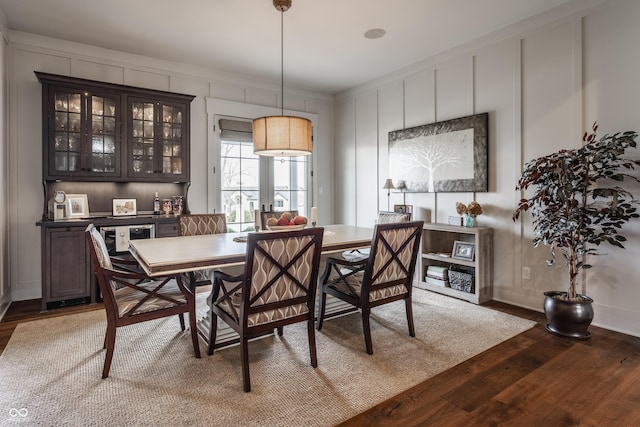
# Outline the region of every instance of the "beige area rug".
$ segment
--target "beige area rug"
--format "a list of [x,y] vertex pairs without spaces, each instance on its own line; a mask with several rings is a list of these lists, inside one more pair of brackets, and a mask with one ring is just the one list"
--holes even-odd
[[[240,356],[238,346],[220,350],[208,357],[204,348],[201,360],[194,357],[189,334],[180,332],[177,316],[119,329],[110,376],[105,380],[100,379],[104,358],[102,346],[106,322],[103,310],[23,323],[17,327],[0,359],[0,425],[87,426],[329,426],[344,420],[533,326],[533,322],[416,288],[414,295],[415,338],[409,338],[403,302],[394,303],[373,310],[372,322],[373,356],[366,355],[360,315],[355,313],[326,321],[322,331],[317,333],[318,369],[310,367],[306,330],[304,323],[285,327],[283,337],[269,336],[250,343],[250,370],[252,378],[252,392],[242,392]],[[199,295],[199,310],[205,310],[204,295]]]

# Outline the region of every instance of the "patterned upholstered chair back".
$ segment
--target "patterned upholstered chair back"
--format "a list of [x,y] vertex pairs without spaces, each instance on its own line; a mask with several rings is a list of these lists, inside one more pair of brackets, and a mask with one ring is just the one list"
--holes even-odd
[[[179,236],[189,236],[227,233],[226,218],[226,214],[222,213],[215,213],[211,214],[184,214],[178,216]],[[188,284],[193,289],[198,286],[210,285],[213,275],[213,269],[207,269],[182,273],[183,281]]]
[[245,312],[253,313],[248,320],[250,326],[270,321],[278,320],[305,313],[312,309],[315,298],[322,240],[322,228],[311,228],[295,232],[287,232],[277,236],[270,233],[260,234],[250,234],[248,240],[248,250],[245,274],[246,279],[242,293],[248,295],[244,302]]
[[409,292],[411,288],[420,241],[423,221],[381,224],[376,225],[375,232],[370,255],[363,279],[363,291],[370,293],[369,300],[377,300],[392,295]]
[[[102,236],[96,227],[92,226],[88,228],[88,231],[91,239],[91,243],[95,251],[96,258],[99,265],[100,269],[97,269],[97,274],[100,275],[103,268],[113,268],[110,256],[105,242]],[[114,292],[118,287],[114,282],[110,282],[109,284]],[[98,278],[99,284],[101,278],[99,277]]]
[[223,213],[216,213],[212,214],[186,214],[178,216],[179,230],[179,235],[184,236],[214,234],[224,233],[227,231],[226,220],[226,215]]
[[383,224],[401,222],[410,222],[412,218],[412,213],[401,213],[384,211],[380,211],[378,214],[377,224]]

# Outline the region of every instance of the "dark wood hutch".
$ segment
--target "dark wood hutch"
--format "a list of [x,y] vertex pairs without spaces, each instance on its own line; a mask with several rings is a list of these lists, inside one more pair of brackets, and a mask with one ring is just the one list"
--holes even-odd
[[[184,198],[183,212],[189,212],[187,195],[190,179],[190,104],[194,96],[50,74],[35,71],[36,75],[42,86],[43,206],[42,218],[35,224],[41,227],[42,291],[42,309],[80,302],[96,302],[97,291],[84,231],[91,222],[98,227],[154,224],[156,237],[177,236],[177,222],[173,214],[153,214],[153,201],[156,191],[161,199],[178,195]],[[87,195],[89,215],[84,218],[54,219],[48,203],[57,191],[73,194]],[[112,202],[114,198],[137,199],[137,215],[112,217]]]

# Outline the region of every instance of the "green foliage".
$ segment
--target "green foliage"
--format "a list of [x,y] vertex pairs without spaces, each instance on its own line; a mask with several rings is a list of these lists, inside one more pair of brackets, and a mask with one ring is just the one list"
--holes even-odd
[[597,124],[593,124],[593,133],[583,135],[584,145],[578,149],[562,150],[527,162],[515,190],[525,190],[531,187],[535,191],[530,198],[521,199],[513,215],[513,221],[518,220],[521,213],[529,211],[533,217],[534,237],[533,243],[536,247],[542,244],[550,246],[552,258],[547,264],[552,265],[555,260],[555,249],[560,250],[568,265],[570,281],[568,294],[569,298],[576,298],[576,281],[580,270],[592,268],[585,260],[585,255],[598,255],[595,246],[605,243],[624,249],[625,237],[619,234],[623,225],[630,220],[640,216],[637,212],[639,202],[627,191],[616,185],[626,179],[640,182],[640,178],[629,173],[640,166],[640,161],[622,157],[628,148],[636,148],[637,132],[631,131],[607,135],[596,141]]

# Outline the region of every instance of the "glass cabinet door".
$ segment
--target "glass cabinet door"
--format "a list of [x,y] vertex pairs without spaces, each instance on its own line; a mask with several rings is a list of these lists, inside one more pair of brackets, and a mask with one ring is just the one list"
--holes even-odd
[[91,143],[91,148],[88,158],[88,167],[92,172],[111,173],[115,173],[118,168],[116,144],[117,140],[116,111],[116,99],[103,96],[92,95],[90,104],[91,106],[91,129],[90,133]]
[[81,91],[72,91],[54,90],[54,103],[53,107],[54,113],[54,127],[55,131],[53,145],[53,155],[50,159],[50,170],[58,174],[66,174],[80,172],[82,167],[82,111],[83,95]]
[[107,94],[92,94],[85,91],[53,87],[51,95],[54,104],[48,107],[52,112],[53,122],[51,126],[54,130],[50,144],[52,153],[49,157],[49,176],[114,176],[119,175],[119,140],[118,135],[119,129],[119,96]]
[[162,174],[183,175],[182,153],[183,141],[182,133],[183,123],[183,113],[184,107],[168,105],[162,105]]
[[131,123],[131,133],[130,137],[133,142],[132,147],[132,163],[131,167],[134,174],[147,174],[151,175],[156,173],[154,158],[155,132],[155,107],[153,102],[134,101],[131,105],[130,111]]
[[187,175],[187,167],[185,158],[188,153],[184,148],[187,142],[185,132],[185,105],[150,100],[132,99],[129,104],[130,134],[130,164],[128,168],[128,175],[134,177],[159,177],[174,180],[184,179]]

